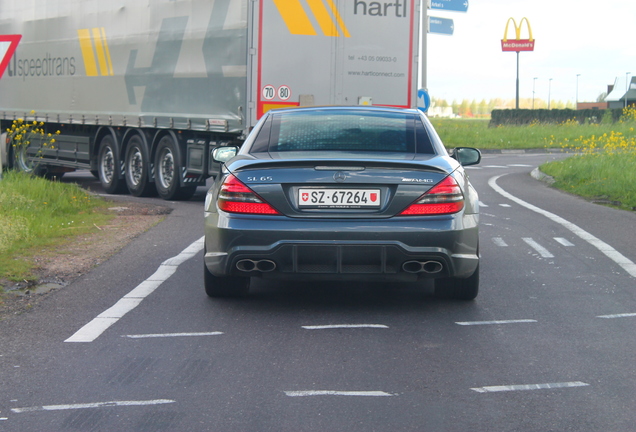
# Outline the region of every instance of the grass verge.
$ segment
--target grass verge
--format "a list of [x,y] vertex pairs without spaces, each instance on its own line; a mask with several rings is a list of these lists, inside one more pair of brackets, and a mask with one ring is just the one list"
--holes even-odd
[[628,129],[626,133],[612,131],[599,136],[595,135],[577,138],[573,142],[561,143],[563,147],[574,148],[578,154],[563,161],[551,162],[541,166],[542,171],[555,178],[555,187],[586,198],[627,210],[636,210],[636,135],[633,121],[622,124]]
[[612,133],[626,135],[633,134],[633,121],[611,124],[587,124],[581,125],[573,121],[558,125],[534,124],[527,126],[505,126],[488,128],[489,120],[485,119],[437,119],[433,118],[432,122],[445,145],[449,148],[464,146],[474,147],[482,149],[569,149],[577,142],[585,138],[596,137]]
[[13,171],[6,171],[0,181],[0,280],[14,281],[32,279],[35,266],[33,258],[36,254],[40,255],[54,252],[57,247],[73,240],[75,236],[97,231],[97,226],[111,220],[114,216],[106,211],[106,202],[89,194],[77,185],[60,183]]
[[574,156],[562,161],[552,162],[542,165],[540,169],[545,173],[551,176],[556,180],[553,186],[565,191],[605,204],[627,210],[636,210],[636,154],[604,153],[600,154],[588,154]]
[[541,170],[555,179],[554,187],[600,203],[627,210],[636,210],[636,108],[631,107],[624,110],[621,121],[613,124],[580,124],[574,120],[558,125],[533,124],[528,126],[509,126],[492,128],[488,128],[488,120],[466,119],[431,119],[438,133],[447,147],[468,146],[484,149],[559,149],[573,153],[573,157],[560,161],[551,162],[540,166]]

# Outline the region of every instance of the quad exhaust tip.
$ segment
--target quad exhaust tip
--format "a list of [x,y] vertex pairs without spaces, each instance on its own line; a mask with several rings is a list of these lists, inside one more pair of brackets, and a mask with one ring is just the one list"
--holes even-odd
[[432,274],[441,272],[443,269],[443,264],[437,261],[407,261],[402,265],[402,269],[406,272],[411,273],[418,273],[423,272]]
[[[402,266],[402,268],[405,272],[412,273],[420,273],[422,272],[432,274],[441,272],[443,269],[443,265],[438,261],[413,261],[406,261]],[[261,260],[243,259],[237,262],[236,267],[239,270],[245,272],[257,271],[264,272],[270,272],[276,270],[276,264],[274,261],[265,259]]]
[[259,260],[243,259],[237,262],[236,267],[238,270],[246,272],[256,271],[265,272],[270,272],[276,269],[276,263],[271,260]]

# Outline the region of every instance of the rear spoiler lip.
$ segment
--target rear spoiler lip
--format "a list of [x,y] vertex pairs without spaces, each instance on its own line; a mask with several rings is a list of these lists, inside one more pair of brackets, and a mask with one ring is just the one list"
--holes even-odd
[[341,169],[345,171],[350,170],[357,170],[361,165],[363,168],[372,167],[391,167],[408,169],[412,169],[418,165],[426,170],[449,174],[458,169],[458,164],[453,160],[442,156],[430,155],[430,157],[418,158],[403,161],[397,160],[390,160],[371,158],[363,158],[355,159],[349,158],[329,159],[329,160],[313,158],[275,159],[258,159],[252,156],[242,155],[231,160],[226,164],[226,168],[231,172],[246,170],[253,170],[269,168],[278,168],[292,165],[299,166],[314,166],[324,170],[327,167],[334,170]]

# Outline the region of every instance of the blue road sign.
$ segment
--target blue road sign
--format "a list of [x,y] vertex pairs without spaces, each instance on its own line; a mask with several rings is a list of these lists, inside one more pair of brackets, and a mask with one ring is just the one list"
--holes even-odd
[[419,89],[418,92],[417,97],[418,95],[417,102],[417,108],[422,111],[425,112],[429,109],[431,102],[430,97],[426,89]]
[[429,33],[434,33],[448,35],[452,35],[454,31],[453,19],[441,18],[429,16]]
[[433,9],[452,11],[463,12],[467,12],[468,8],[468,0],[430,0],[430,8]]

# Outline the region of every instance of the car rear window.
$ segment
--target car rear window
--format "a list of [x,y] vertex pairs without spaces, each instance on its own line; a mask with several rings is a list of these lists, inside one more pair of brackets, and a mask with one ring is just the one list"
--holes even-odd
[[323,111],[278,113],[273,116],[269,141],[269,152],[306,151],[387,152],[414,153],[416,146],[415,119],[412,114],[405,113],[357,111],[353,110],[340,111],[330,110]]

